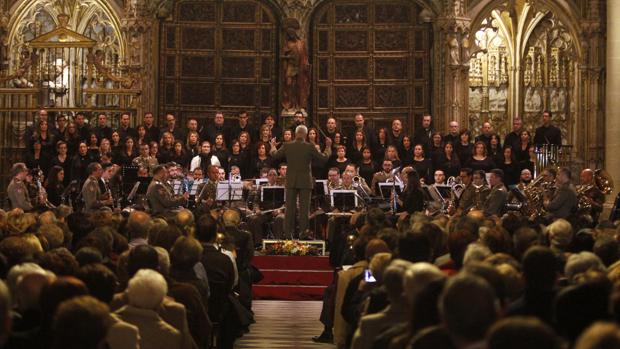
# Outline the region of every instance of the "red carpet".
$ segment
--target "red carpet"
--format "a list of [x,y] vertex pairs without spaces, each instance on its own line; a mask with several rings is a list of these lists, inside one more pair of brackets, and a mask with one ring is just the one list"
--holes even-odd
[[253,286],[253,291],[254,299],[273,300],[322,300],[324,289],[332,282],[333,272],[330,266],[328,257],[292,256],[255,256],[252,263],[263,273],[264,279],[258,284]]

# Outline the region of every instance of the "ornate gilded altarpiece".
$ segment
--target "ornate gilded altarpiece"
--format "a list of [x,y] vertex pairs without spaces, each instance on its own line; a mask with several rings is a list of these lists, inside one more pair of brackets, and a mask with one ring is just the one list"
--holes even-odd
[[423,113],[431,110],[430,66],[431,26],[419,22],[419,13],[423,9],[410,1],[385,2],[381,1],[331,1],[320,6],[313,15],[311,24],[312,34],[311,46],[313,71],[312,104],[314,116],[318,116],[320,124],[324,125],[327,117],[336,116],[345,130],[352,127],[355,112],[362,112],[375,128],[389,126],[393,117],[401,118],[407,133],[411,133],[415,122]]
[[561,129],[564,144],[573,144],[575,136],[572,131],[576,124],[576,71],[579,60],[574,37],[565,25],[550,9],[540,5],[536,7],[529,3],[507,2],[482,19],[475,34],[475,53],[470,61],[469,80],[469,118],[470,128],[477,134],[485,121],[491,121],[496,131],[502,136],[511,131],[513,117],[521,117],[524,121],[524,126],[532,132],[541,124],[541,115],[544,110],[550,110],[553,115],[553,123]]
[[246,1],[181,0],[175,3],[172,20],[163,22],[161,26],[160,75],[159,96],[160,116],[170,111],[184,119],[190,116],[201,118],[212,116],[216,110],[223,110],[227,116],[242,109],[246,110],[252,115],[275,113],[278,99],[277,61],[278,43],[278,22],[271,8],[262,2],[250,0]]

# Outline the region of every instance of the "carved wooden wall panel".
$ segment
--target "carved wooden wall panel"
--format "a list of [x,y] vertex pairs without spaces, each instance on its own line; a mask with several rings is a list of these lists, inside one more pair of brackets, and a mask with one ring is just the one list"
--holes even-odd
[[411,2],[399,1],[346,1],[331,1],[317,9],[312,18],[313,86],[312,109],[322,125],[328,116],[336,116],[345,130],[352,127],[355,113],[362,112],[374,127],[388,126],[394,117],[402,118],[406,130],[412,132],[415,118],[430,110],[430,42],[431,28],[416,21],[421,8]]
[[228,116],[242,109],[248,110],[250,114],[258,115],[276,112],[278,84],[276,64],[278,28],[278,23],[273,12],[268,6],[257,0],[229,1],[197,0],[181,0],[176,3],[172,21],[163,22],[161,31],[160,74],[160,119],[167,112],[173,112],[183,120],[191,115],[200,118],[213,117],[215,110],[221,110]]

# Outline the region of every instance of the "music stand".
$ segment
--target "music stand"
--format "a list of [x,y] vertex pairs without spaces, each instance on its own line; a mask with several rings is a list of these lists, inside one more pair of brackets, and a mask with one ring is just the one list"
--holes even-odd
[[378,183],[380,193],[381,193],[382,198],[386,200],[390,200],[391,199],[391,195],[393,188],[397,188],[396,189],[397,196],[401,194],[403,188],[399,185],[394,186],[394,184],[392,183],[387,183],[383,182],[385,183]]
[[261,186],[261,201],[264,203],[268,203],[272,204],[271,207],[278,207],[283,205],[286,201],[285,196],[285,188],[282,186]]
[[216,196],[216,201],[237,201],[242,200],[243,192],[243,182],[235,182],[221,181],[217,183]]
[[527,201],[527,198],[524,192],[518,188],[519,187],[515,185],[511,185],[510,188],[510,192],[513,193],[513,194],[518,201],[523,203]]
[[255,185],[258,186],[266,185],[268,183],[268,179],[266,178],[259,178],[255,179]]
[[343,212],[354,210],[358,205],[358,199],[356,190],[334,190],[330,193],[331,201],[331,206]]
[[315,180],[314,189],[313,187],[314,195],[315,196],[323,196],[328,195],[328,181],[326,180]]
[[435,185],[437,192],[444,201],[448,201],[452,199],[451,198],[452,187],[448,185]]

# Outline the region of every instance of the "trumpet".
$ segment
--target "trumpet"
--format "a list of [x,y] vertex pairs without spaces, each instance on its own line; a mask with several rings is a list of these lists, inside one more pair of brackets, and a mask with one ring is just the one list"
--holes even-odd
[[362,183],[363,179],[361,176],[357,175],[354,175],[352,179],[354,183]]

